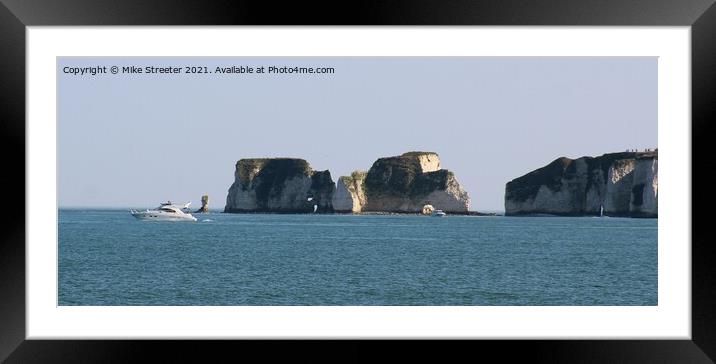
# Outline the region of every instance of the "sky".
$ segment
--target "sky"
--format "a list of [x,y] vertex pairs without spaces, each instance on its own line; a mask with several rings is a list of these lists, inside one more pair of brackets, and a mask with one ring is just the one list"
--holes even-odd
[[[165,200],[189,202],[198,207],[201,196],[208,193],[210,209],[223,209],[238,159],[262,157],[292,157],[306,159],[315,170],[330,170],[334,180],[355,170],[368,170],[376,159],[416,150],[438,152],[442,167],[452,171],[471,197],[471,211],[504,211],[505,183],[561,157],[597,156],[605,153],[657,147],[657,57],[220,57],[115,57],[59,57],[57,119],[58,200],[60,208],[87,207],[150,208]],[[216,68],[235,67],[333,67],[333,74],[218,74]],[[124,74],[121,68],[133,65],[138,67],[203,66],[210,74]],[[107,74],[72,74],[70,68],[107,67]],[[119,67],[119,74],[110,73],[112,65]]]

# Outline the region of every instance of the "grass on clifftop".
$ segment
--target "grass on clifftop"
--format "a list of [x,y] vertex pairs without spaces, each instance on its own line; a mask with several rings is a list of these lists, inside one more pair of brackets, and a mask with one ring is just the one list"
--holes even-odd
[[410,151],[405,153],[404,153],[400,156],[407,157],[415,156],[428,155],[435,155],[437,156],[438,154],[434,152],[416,151]]

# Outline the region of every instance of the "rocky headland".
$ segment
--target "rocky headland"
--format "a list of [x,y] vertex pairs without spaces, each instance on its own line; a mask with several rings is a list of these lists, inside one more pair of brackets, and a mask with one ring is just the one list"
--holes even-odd
[[441,168],[439,156],[431,152],[410,152],[398,156],[381,158],[374,162],[368,171],[355,171],[349,176],[339,177],[337,183],[332,182],[330,171],[313,171],[306,160],[291,158],[240,159],[236,164],[235,180],[229,189],[225,212],[315,212],[374,213],[420,213],[425,205],[431,205],[446,212],[469,214],[470,199],[467,192],[461,187],[453,172]]
[[505,196],[505,215],[528,215],[543,214],[573,216],[593,215],[643,217],[658,217],[658,151],[632,152],[610,153],[597,157],[583,157],[576,159],[561,157],[545,166],[506,183]]

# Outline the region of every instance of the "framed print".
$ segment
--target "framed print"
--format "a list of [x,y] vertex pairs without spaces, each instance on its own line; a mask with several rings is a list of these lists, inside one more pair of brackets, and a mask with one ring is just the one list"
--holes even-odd
[[[2,248],[3,311],[0,353],[11,362],[72,360],[135,359],[130,353],[175,345],[211,351],[229,343],[209,339],[287,339],[303,349],[320,345],[307,339],[334,339],[358,355],[368,342],[348,339],[470,339],[468,344],[497,351],[515,347],[539,361],[669,361],[708,362],[714,357],[712,248],[696,224],[711,198],[704,190],[710,163],[702,157],[713,111],[715,9],[709,1],[644,7],[637,3],[564,2],[561,11],[513,2],[516,11],[505,13],[505,5],[463,2],[360,5],[349,15],[317,13],[297,5],[270,12],[262,6],[239,3],[229,9],[212,4],[168,10],[160,1],[142,7],[66,1],[63,5],[5,1],[2,13],[6,153],[25,150],[22,164],[25,198],[11,192],[13,228],[6,232]],[[661,146],[661,208],[658,202],[658,158]],[[262,350],[277,343],[252,341]]]

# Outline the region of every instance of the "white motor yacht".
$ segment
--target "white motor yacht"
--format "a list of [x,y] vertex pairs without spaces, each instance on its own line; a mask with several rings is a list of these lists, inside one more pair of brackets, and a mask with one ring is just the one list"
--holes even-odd
[[142,220],[169,221],[197,221],[197,219],[190,214],[183,211],[183,210],[188,208],[191,203],[190,202],[183,205],[176,205],[169,202],[159,204],[161,205],[155,209],[151,210],[148,209],[144,211],[130,210],[131,214],[136,218]]
[[440,210],[434,210],[431,215],[431,216],[436,217],[442,217],[446,216],[446,213],[444,211]]

